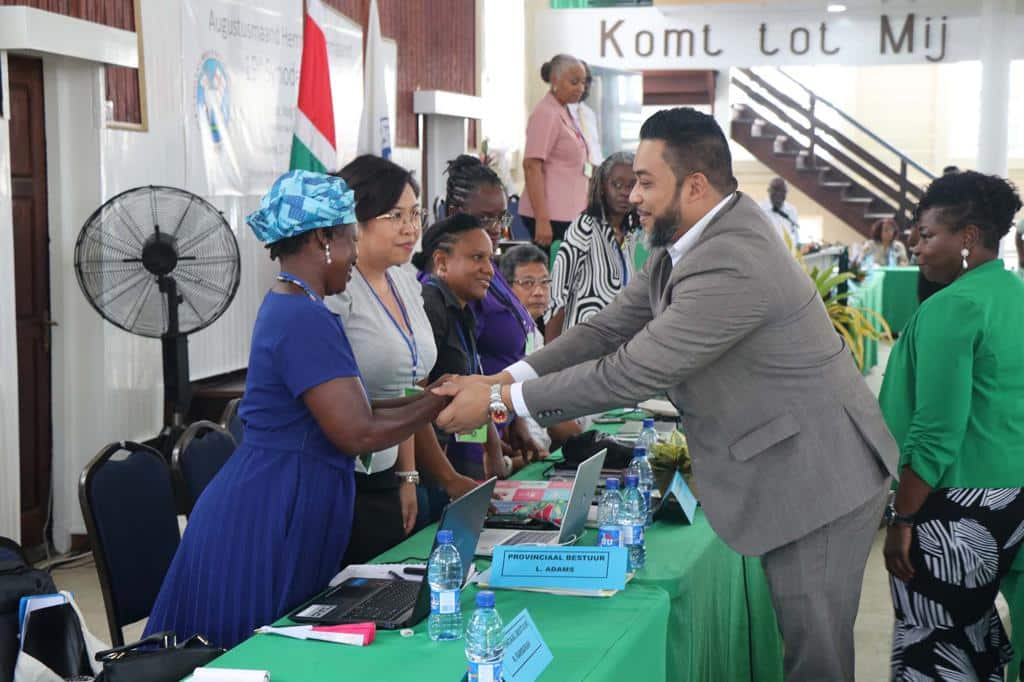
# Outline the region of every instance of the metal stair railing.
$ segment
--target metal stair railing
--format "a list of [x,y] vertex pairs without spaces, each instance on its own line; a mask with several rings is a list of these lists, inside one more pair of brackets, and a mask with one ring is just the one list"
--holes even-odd
[[[781,69],[774,69],[802,90],[810,100],[808,105],[802,104],[750,68],[737,69],[746,79],[732,78],[732,83],[758,105],[768,111],[781,121],[783,130],[789,128],[807,140],[808,158],[811,167],[818,167],[819,151],[827,162],[837,165],[857,178],[879,197],[891,201],[896,207],[898,220],[903,227],[909,224],[913,208],[923,194],[922,189],[908,178],[911,168],[929,181],[936,176],[852,117]],[[899,168],[898,172],[820,116],[819,106],[824,107],[896,158]],[[804,119],[807,123],[801,123],[798,118]]]

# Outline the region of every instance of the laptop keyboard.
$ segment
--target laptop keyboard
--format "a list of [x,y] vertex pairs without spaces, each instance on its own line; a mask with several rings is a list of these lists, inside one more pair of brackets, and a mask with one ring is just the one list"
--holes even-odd
[[420,581],[395,581],[347,613],[345,618],[354,619],[393,622],[415,605],[421,585]]
[[556,536],[550,531],[520,531],[510,538],[507,542],[503,543],[507,545],[516,544],[550,544],[550,540]]

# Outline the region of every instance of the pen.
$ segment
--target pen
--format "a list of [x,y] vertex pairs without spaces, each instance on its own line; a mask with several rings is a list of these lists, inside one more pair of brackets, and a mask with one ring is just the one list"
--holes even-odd
[[404,577],[393,570],[388,570],[388,574],[392,577],[398,580],[403,581],[406,579]]

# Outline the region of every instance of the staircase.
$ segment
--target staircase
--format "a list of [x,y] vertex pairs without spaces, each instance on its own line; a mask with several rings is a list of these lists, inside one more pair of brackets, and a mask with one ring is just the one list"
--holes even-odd
[[[862,235],[870,237],[872,223],[882,218],[895,218],[902,229],[909,226],[913,209],[923,194],[921,186],[930,182],[934,175],[845,113],[779,69],[737,69],[731,83],[745,94],[750,103],[734,105],[730,136],[762,163]],[[853,141],[840,127],[861,132],[862,144]],[[786,92],[799,92],[799,99]]]

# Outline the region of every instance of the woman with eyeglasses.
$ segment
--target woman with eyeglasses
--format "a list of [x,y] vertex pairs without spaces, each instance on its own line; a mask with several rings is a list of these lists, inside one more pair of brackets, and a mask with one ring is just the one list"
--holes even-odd
[[[485,298],[469,303],[476,320],[476,339],[484,374],[493,374],[522,359],[533,350],[532,336],[535,326],[532,316],[521,303],[496,264],[492,281]],[[466,214],[478,219],[490,238],[495,252],[510,222],[507,210],[505,186],[495,172],[477,158],[469,155],[461,155],[448,163],[445,204],[449,215]],[[511,424],[499,430],[503,438],[508,431],[506,455],[510,457],[513,468],[524,466],[527,460],[547,453],[528,433],[525,426],[513,420]]]
[[587,209],[572,222],[556,255],[553,268],[551,298],[554,312],[546,326],[545,339],[549,342],[566,330],[582,322],[608,305],[628,283],[635,271],[635,251],[642,234],[638,218],[629,201],[630,194],[637,181],[632,167],[635,155],[627,152],[616,152],[603,161],[591,181]]
[[[360,155],[337,173],[354,192],[360,241],[358,263],[353,269],[352,281],[344,292],[328,298],[328,306],[342,319],[371,399],[393,399],[417,393],[433,369],[437,356],[431,326],[422,304],[421,286],[412,273],[400,267],[409,262],[421,234],[422,214],[418,201],[419,187],[408,170],[378,156]],[[447,494],[455,498],[475,486],[471,480],[456,473],[444,455],[429,424],[413,436],[394,446],[372,453],[362,453],[356,462],[356,498],[352,537],[343,563],[363,563],[402,541],[416,525],[418,513],[418,460]]]

